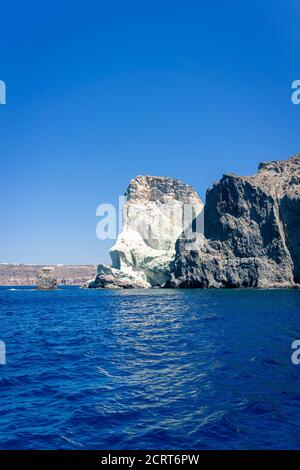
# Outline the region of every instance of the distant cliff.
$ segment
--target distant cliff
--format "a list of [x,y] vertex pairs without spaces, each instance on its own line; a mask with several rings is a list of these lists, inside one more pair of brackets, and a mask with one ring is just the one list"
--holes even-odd
[[300,154],[287,160],[261,163],[257,175],[248,177],[242,177],[231,174],[225,174],[222,179],[207,191],[204,219],[205,235],[191,233],[176,242],[176,253],[171,276],[165,286],[186,288],[201,287],[259,287],[263,288],[290,287],[300,284]]
[[[39,265],[10,264],[0,264],[0,286],[35,286],[37,283],[37,278],[38,272],[45,266]],[[58,265],[53,266],[58,285],[81,285],[94,277],[96,273],[96,266],[90,265]]]

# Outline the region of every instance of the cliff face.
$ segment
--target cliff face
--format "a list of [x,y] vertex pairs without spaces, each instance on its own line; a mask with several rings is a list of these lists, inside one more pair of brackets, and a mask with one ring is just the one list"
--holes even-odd
[[182,232],[192,225],[194,219],[198,217],[199,223],[197,228],[201,231],[201,221],[199,216],[203,208],[203,204],[198,196],[191,186],[185,184],[178,180],[167,177],[138,176],[131,181],[125,194],[127,200],[123,212],[123,228],[115,244],[110,250],[110,254],[112,261],[112,267],[102,265],[98,265],[98,273],[95,279],[86,285],[95,288],[104,287],[151,287],[161,286],[171,277],[170,265],[175,255],[175,243]]
[[300,155],[285,161],[262,163],[256,176],[244,177],[227,174],[207,192],[204,218],[205,222],[205,237],[200,234],[189,234],[176,242],[176,256],[172,268],[172,276],[165,286],[172,287],[288,287],[300,282]]
[[[0,286],[32,286],[36,285],[38,272],[45,266],[39,265],[9,264],[0,264]],[[55,265],[51,266],[54,270],[58,285],[76,285],[80,286],[86,282],[94,276],[96,272],[96,266],[88,265],[64,265]]]
[[55,272],[53,267],[44,267],[38,272],[37,277],[37,289],[42,290],[52,290],[57,288],[57,279],[55,275]]

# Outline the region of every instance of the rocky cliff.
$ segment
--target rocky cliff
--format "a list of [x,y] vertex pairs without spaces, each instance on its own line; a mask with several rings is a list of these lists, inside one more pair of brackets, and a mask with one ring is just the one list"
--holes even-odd
[[204,234],[190,233],[180,238],[176,244],[176,256],[173,264],[171,278],[166,282],[165,287],[289,287],[300,283],[300,154],[288,160],[268,162],[260,164],[257,176],[243,177],[227,174],[207,192],[204,219]]
[[112,261],[112,266],[99,265],[97,277],[86,285],[91,288],[112,287],[161,287],[171,276],[170,265],[174,261],[176,241],[180,235],[194,224],[194,229],[201,231],[201,213],[204,205],[192,187],[178,180],[168,177],[138,176],[131,181],[125,194],[127,200],[123,212],[123,228],[115,244],[110,250],[110,254]]

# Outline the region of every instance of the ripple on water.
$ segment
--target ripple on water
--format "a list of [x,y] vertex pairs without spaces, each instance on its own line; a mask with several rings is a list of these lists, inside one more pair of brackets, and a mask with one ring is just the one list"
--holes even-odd
[[290,345],[299,332],[300,290],[273,291],[237,290],[233,291],[169,290],[97,291],[64,288],[53,293],[12,287],[0,289],[0,337],[7,346],[7,365],[0,368],[0,448],[74,449],[78,448],[165,449],[300,448],[299,371],[290,361]]

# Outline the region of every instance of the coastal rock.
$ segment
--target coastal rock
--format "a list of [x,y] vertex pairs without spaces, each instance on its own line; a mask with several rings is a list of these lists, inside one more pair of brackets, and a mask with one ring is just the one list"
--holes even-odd
[[55,271],[53,267],[44,267],[38,272],[37,277],[37,289],[42,290],[52,290],[57,288],[57,279],[55,273]]
[[123,227],[114,246],[110,250],[112,266],[99,265],[97,277],[86,285],[91,288],[104,287],[161,287],[169,278],[171,273],[170,267],[175,255],[175,243],[181,233],[187,230],[202,230],[202,222],[201,215],[203,208],[203,203],[192,187],[178,180],[168,177],[138,176],[131,181],[125,194],[127,200],[123,210]]
[[207,192],[204,216],[204,236],[197,233],[190,233],[178,240],[176,244],[176,256],[173,264],[171,277],[166,283],[165,287],[259,287],[263,288],[278,287],[291,287],[300,281],[300,155],[287,160],[261,163],[257,175],[249,177],[241,177],[231,174],[227,174]]
[[[0,263],[0,286],[35,286],[37,281],[37,273],[45,266],[41,265],[33,265]],[[90,265],[68,265],[61,264],[52,266],[54,270],[58,285],[74,285],[81,286],[94,276],[96,275],[96,266]]]

